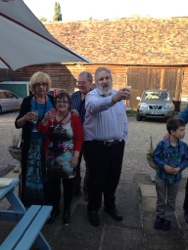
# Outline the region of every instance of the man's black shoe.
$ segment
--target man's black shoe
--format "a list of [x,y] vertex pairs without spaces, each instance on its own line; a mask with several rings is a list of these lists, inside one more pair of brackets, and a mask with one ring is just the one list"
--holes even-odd
[[163,225],[162,225],[161,229],[165,231],[169,231],[171,228],[171,221],[164,219]]
[[104,210],[107,214],[108,212],[112,218],[117,221],[122,221],[123,219],[123,218],[119,211],[115,208],[111,210],[105,208]]
[[89,221],[92,226],[96,227],[100,226],[100,221],[99,217],[98,212],[94,211],[88,211],[88,215]]
[[185,211],[184,216],[185,222],[188,223],[188,213],[186,212]]
[[88,192],[86,191],[84,191],[84,197],[85,201],[89,201]]
[[63,221],[64,225],[69,225],[71,221],[71,214],[70,209],[65,209],[63,215]]
[[55,220],[55,219],[59,214],[59,210],[57,209],[53,209],[51,213],[49,218],[46,223],[49,224],[53,223]]
[[73,191],[72,195],[74,196],[77,196],[81,194],[81,188],[79,187],[75,187],[74,186]]
[[161,229],[163,225],[164,221],[164,218],[162,218],[158,216],[157,216],[154,224],[154,228],[157,229]]

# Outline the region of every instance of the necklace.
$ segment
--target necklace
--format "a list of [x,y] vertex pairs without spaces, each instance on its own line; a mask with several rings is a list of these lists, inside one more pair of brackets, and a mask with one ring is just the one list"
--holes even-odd
[[[40,121],[41,120],[42,120],[47,110],[46,111],[47,107],[47,98],[45,94],[44,103],[44,107]],[[35,110],[38,110],[38,104],[36,95],[34,95],[35,105]]]
[[[57,123],[59,124],[60,123],[68,116],[69,112],[69,111],[62,117],[64,118],[60,119],[61,120]],[[68,122],[67,120],[66,124]],[[70,119],[69,118],[69,120],[70,120]]]

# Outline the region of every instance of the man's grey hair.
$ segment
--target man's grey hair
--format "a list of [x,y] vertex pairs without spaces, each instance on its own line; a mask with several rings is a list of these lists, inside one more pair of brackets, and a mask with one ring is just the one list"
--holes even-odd
[[111,70],[105,67],[100,67],[96,69],[95,74],[95,85],[98,81],[97,75],[102,71],[106,71],[109,75],[110,74],[111,77]]
[[78,77],[81,77],[86,76],[89,82],[92,83],[93,82],[93,78],[91,73],[87,71],[84,71],[80,73]]

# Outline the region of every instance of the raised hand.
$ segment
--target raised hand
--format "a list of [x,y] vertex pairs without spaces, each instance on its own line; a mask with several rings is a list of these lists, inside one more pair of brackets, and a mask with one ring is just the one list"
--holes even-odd
[[112,99],[113,103],[115,103],[122,100],[129,100],[131,98],[132,94],[132,92],[130,88],[123,88],[121,89],[114,95]]

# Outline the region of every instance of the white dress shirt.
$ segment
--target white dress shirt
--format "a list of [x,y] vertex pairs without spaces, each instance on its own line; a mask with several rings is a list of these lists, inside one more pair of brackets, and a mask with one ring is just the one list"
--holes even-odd
[[85,120],[83,125],[84,129],[84,141],[88,141],[97,140],[101,141],[116,140],[122,140],[126,141],[128,130],[128,122],[126,114],[126,106],[124,101],[121,101],[114,104],[112,102],[112,97],[117,91],[113,89],[111,95],[105,97],[98,94],[97,88],[88,93],[85,100],[85,105],[86,109]]

